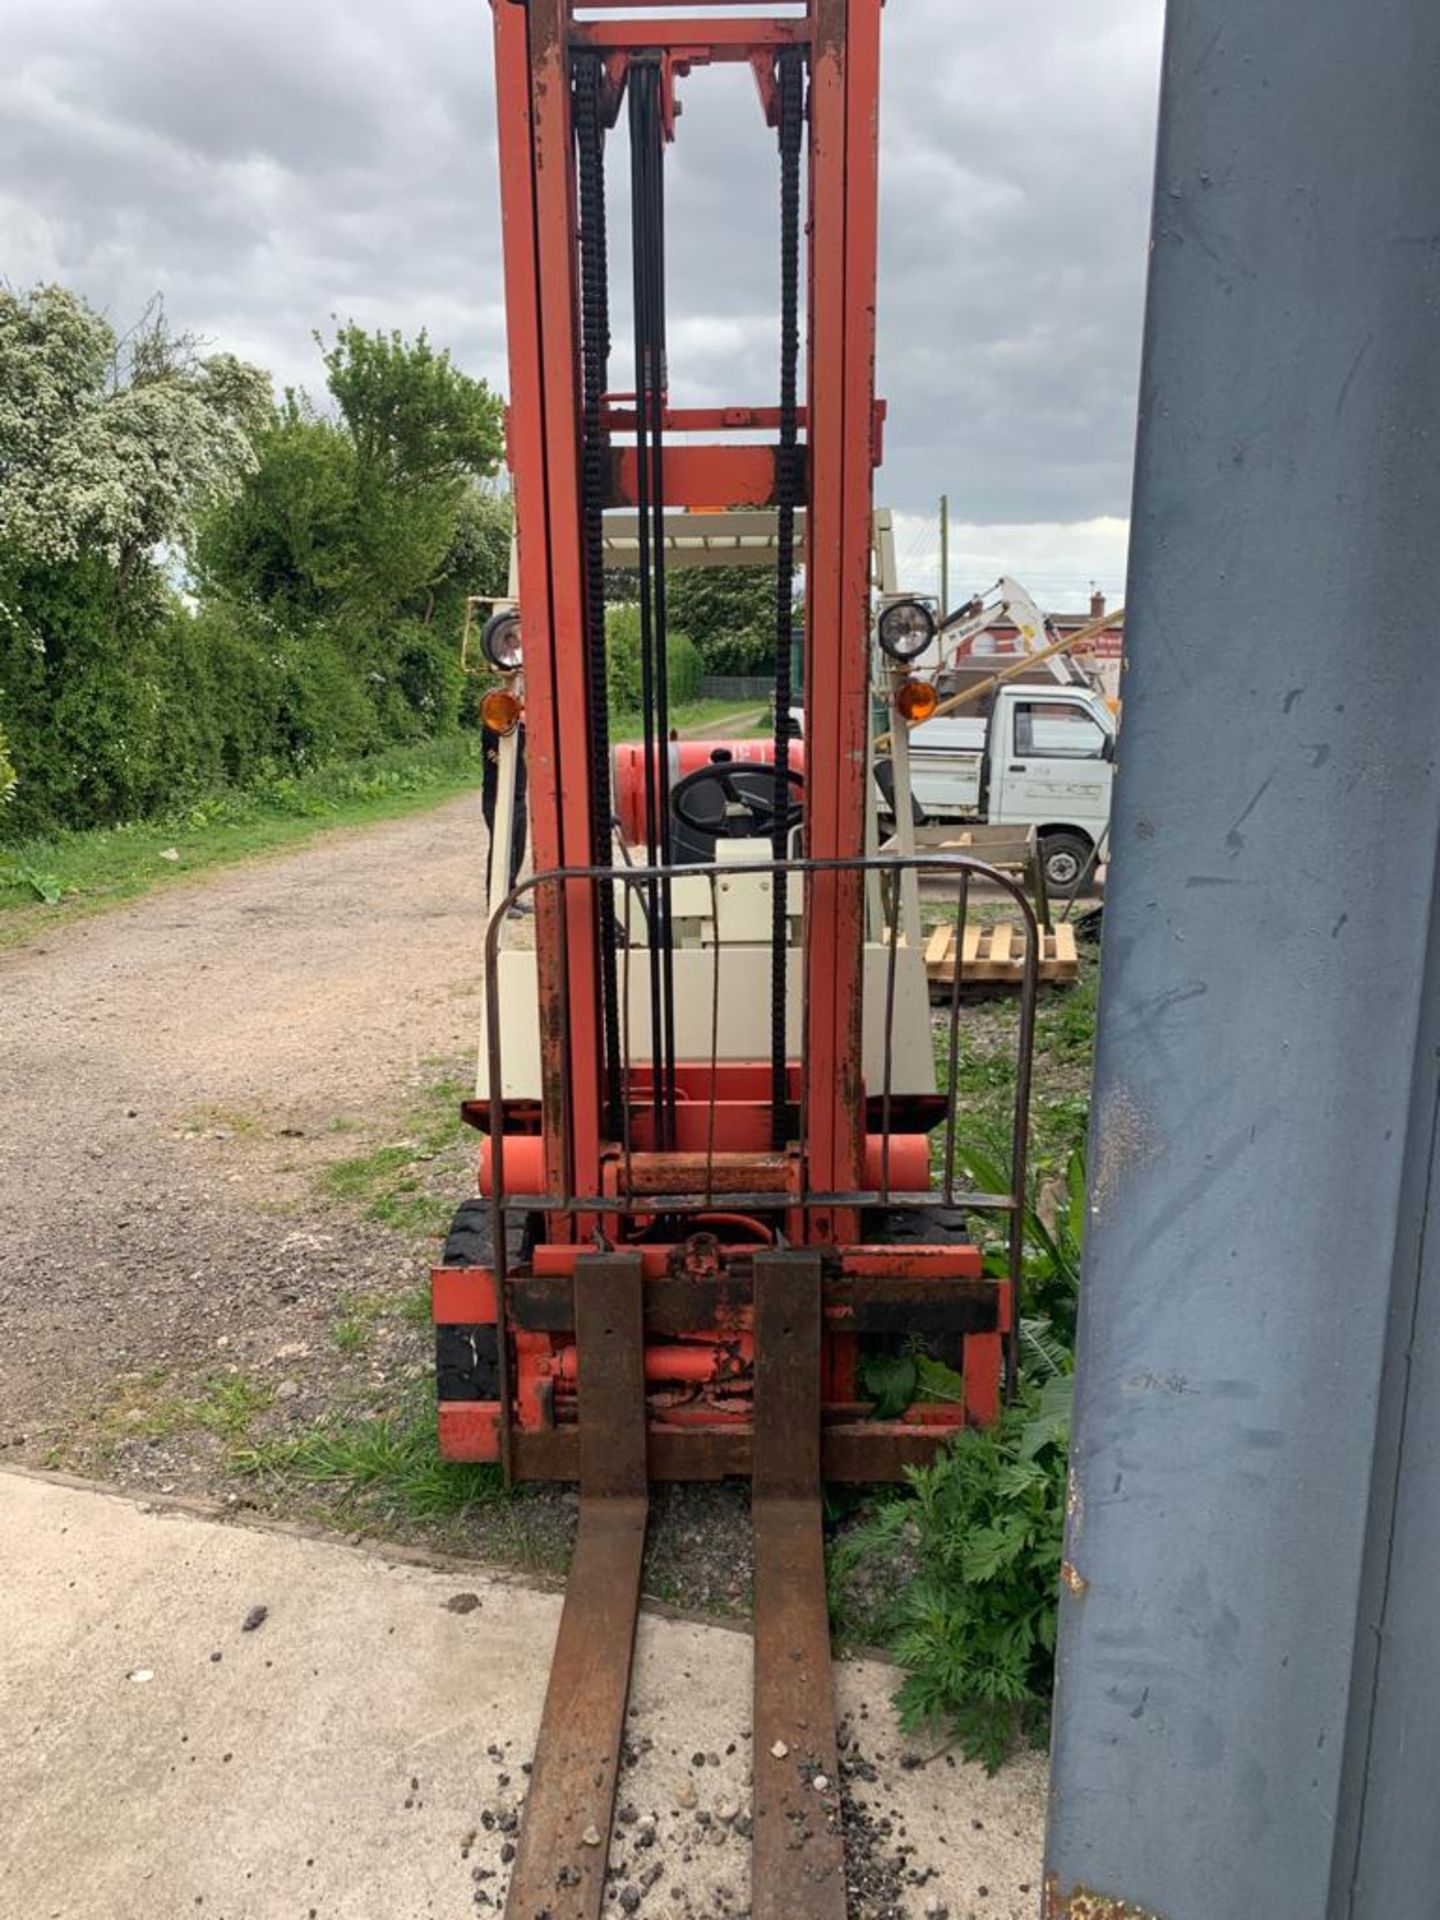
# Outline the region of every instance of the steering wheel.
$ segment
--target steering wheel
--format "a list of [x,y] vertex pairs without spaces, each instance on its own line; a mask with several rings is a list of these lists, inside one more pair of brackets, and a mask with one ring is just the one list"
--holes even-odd
[[[774,767],[764,762],[713,761],[684,776],[671,790],[671,804],[676,818],[691,831],[718,839],[771,838],[776,824]],[[802,821],[804,775],[788,768],[785,775],[790,794],[783,826],[787,832]]]

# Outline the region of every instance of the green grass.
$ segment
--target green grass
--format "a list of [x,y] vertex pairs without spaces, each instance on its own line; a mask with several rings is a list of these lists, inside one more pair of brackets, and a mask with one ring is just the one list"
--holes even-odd
[[413,1172],[418,1157],[414,1143],[408,1142],[380,1147],[330,1164],[319,1177],[322,1188],[333,1198],[362,1206],[367,1217],[401,1225],[410,1197],[418,1184]]
[[[425,1168],[464,1137],[458,1108],[468,1089],[459,1081],[448,1077],[431,1082],[421,1091],[401,1125],[399,1137],[330,1163],[317,1174],[317,1187],[325,1197],[359,1209],[365,1217],[422,1237],[443,1234],[456,1204],[453,1192],[435,1193],[425,1179]],[[356,1345],[346,1350],[357,1351],[366,1343],[355,1334]]]
[[495,1503],[506,1497],[498,1466],[448,1462],[437,1451],[433,1395],[427,1390],[416,1392],[402,1411],[337,1416],[293,1438],[234,1448],[230,1463],[234,1471],[292,1485],[324,1489],[347,1507],[379,1522],[389,1519],[434,1520],[457,1515],[477,1505]]
[[230,1439],[238,1438],[248,1431],[252,1419],[271,1405],[274,1390],[265,1384],[249,1380],[242,1374],[213,1377],[201,1397],[185,1407],[194,1423],[209,1431]]
[[8,946],[58,922],[91,913],[210,868],[296,845],[331,827],[363,825],[426,808],[479,783],[478,736],[462,735],[395,748],[360,761],[339,763],[301,775],[278,776],[257,791],[221,793],[200,799],[157,820],[0,845],[0,947]]
[[238,1372],[215,1375],[207,1380],[199,1394],[191,1397],[165,1390],[165,1374],[152,1374],[120,1391],[99,1417],[104,1438],[112,1443],[128,1438],[160,1439],[184,1431],[203,1430],[235,1444],[245,1439],[256,1416],[270,1407],[274,1399],[273,1389]]
[[402,1291],[371,1291],[344,1295],[331,1331],[336,1347],[344,1354],[368,1352],[375,1342],[377,1328],[382,1322],[391,1321],[410,1327],[430,1327],[431,1307],[429,1285],[423,1283]]
[[413,1326],[431,1328],[432,1322],[430,1287],[428,1281],[413,1287],[401,1295],[393,1305],[395,1316],[404,1323]]
[[1037,1012],[1036,1029],[1037,1049],[1057,1062],[1082,1065],[1088,1075],[1095,1039],[1096,1001],[1098,987],[1098,967],[1088,956],[1080,977],[1072,987],[1047,989]]
[[243,1109],[223,1105],[219,1103],[203,1102],[176,1115],[176,1125],[188,1132],[224,1132],[239,1138],[252,1138],[263,1130],[263,1123],[258,1116]]
[[342,1354],[353,1355],[366,1351],[374,1344],[374,1321],[348,1314],[335,1321],[332,1331],[336,1347]]
[[[1033,1179],[1045,1180],[1063,1173],[1075,1149],[1083,1144],[1088,1123],[1089,1083],[1094,1045],[1098,967],[1092,951],[1083,951],[1080,978],[1073,986],[1042,986],[1037,1007],[1032,1088],[1029,1165]],[[958,1029],[955,1084],[959,1097],[958,1139],[984,1142],[991,1151],[1008,1138],[1014,1101],[1018,998],[994,996],[962,1005]],[[931,1030],[938,1072],[942,1086],[949,1057],[948,1008],[939,1008]],[[937,1157],[943,1143],[936,1137]]]

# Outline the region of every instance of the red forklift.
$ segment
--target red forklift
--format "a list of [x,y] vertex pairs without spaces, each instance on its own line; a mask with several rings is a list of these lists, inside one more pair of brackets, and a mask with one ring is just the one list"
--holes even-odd
[[[485,942],[486,1033],[471,1120],[483,1134],[477,1197],[462,1206],[433,1283],[441,1451],[450,1459],[498,1461],[508,1479],[579,1481],[579,1528],[506,1910],[513,1920],[576,1920],[601,1913],[612,1819],[652,1481],[748,1476],[753,1494],[755,1659],[752,1898],[756,1920],[844,1916],[846,1895],[822,1534],[822,1481],[890,1481],[929,1459],[961,1423],[991,1422],[1014,1381],[1037,929],[1017,883],[960,856],[924,856],[928,888],[940,878],[959,953],[975,887],[1001,889],[1026,927],[1008,1192],[971,1193],[958,1184],[954,1076],[961,997],[932,1015],[920,947],[902,936],[919,861],[879,850],[870,741],[872,682],[920,719],[934,690],[905,671],[935,635],[935,609],[911,599],[872,612],[871,493],[884,413],[874,396],[880,0],[730,5],[724,18],[681,17],[649,0],[493,0],[510,371],[507,446],[518,517],[515,599],[487,622],[482,644],[500,679],[484,711],[502,746],[496,839],[504,849],[523,726],[532,866],[512,889],[504,858]],[[679,85],[722,63],[750,69],[754,136],[777,155],[777,390],[723,408],[672,405],[666,341],[665,159],[681,124]],[[666,573],[699,557],[770,565],[775,577],[775,726],[768,742],[679,744],[670,737]],[[645,729],[640,747],[612,750],[606,676],[606,571],[621,550],[638,606]],[[628,166],[634,372],[612,387],[605,173],[612,142]],[[881,1418],[865,1384],[871,1359],[918,1348],[952,1366],[963,1390]],[[791,684],[797,574],[804,569],[801,692]],[[1007,1256],[1000,1275],[981,1257],[987,1218]]]

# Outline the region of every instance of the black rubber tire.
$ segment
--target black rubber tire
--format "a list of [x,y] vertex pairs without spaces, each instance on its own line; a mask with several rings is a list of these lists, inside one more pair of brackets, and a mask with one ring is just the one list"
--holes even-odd
[[500,1381],[497,1334],[494,1325],[451,1325],[436,1327],[436,1399],[445,1402],[468,1401],[499,1401]]
[[[866,1210],[862,1215],[861,1235],[867,1244],[886,1245],[913,1243],[932,1245],[970,1244],[973,1239],[965,1214],[959,1210],[936,1206],[919,1209],[879,1208]],[[956,1333],[925,1339],[923,1349],[932,1358],[958,1372],[962,1369],[964,1335]],[[865,1347],[872,1352],[900,1352],[912,1336],[901,1334],[880,1334],[864,1336]]]
[[1040,855],[1045,877],[1046,889],[1053,902],[1067,900],[1077,891],[1083,875],[1092,862],[1093,846],[1082,835],[1068,832],[1046,832],[1040,840]]
[[[497,1401],[501,1395],[497,1330],[494,1324],[436,1326],[436,1396],[443,1401]],[[489,1201],[477,1195],[462,1203],[452,1219],[439,1264],[448,1268],[486,1265],[491,1261],[493,1215]],[[509,1262],[513,1265],[531,1253],[539,1222],[531,1216],[510,1226]]]
[[459,1267],[485,1264],[490,1259],[492,1214],[490,1201],[474,1195],[460,1204],[452,1218],[439,1265]]
[[894,1244],[908,1241],[926,1244],[961,1244],[971,1239],[966,1216],[962,1211],[938,1206],[919,1208],[868,1209],[862,1216],[862,1234],[868,1244]]

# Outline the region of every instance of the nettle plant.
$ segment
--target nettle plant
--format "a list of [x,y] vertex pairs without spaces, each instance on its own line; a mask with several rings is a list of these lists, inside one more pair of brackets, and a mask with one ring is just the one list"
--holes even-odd
[[902,1589],[883,1624],[893,1653],[906,1673],[896,1701],[907,1729],[950,1731],[967,1757],[995,1770],[1018,1741],[1041,1736],[1048,1721],[1063,1540],[1070,1411],[1070,1377],[1061,1374],[1042,1384],[1029,1379],[995,1428],[964,1430],[929,1467],[910,1470],[910,1497],[890,1501],[836,1550],[832,1575],[841,1594],[850,1575],[871,1557],[917,1569]]
[[[1018,1741],[1042,1736],[1048,1723],[1065,1521],[1075,1327],[1086,1212],[1085,1150],[1073,1148],[1062,1180],[1048,1184],[1043,1207],[1033,1194],[1026,1209],[1019,1391],[996,1427],[963,1430],[930,1466],[909,1472],[909,1495],[886,1503],[836,1549],[831,1567],[841,1596],[848,1578],[871,1559],[915,1569],[892,1604],[882,1627],[906,1676],[896,1698],[906,1727],[948,1730],[968,1757],[995,1769]],[[876,1360],[865,1377],[879,1418],[913,1398],[956,1398],[962,1381],[921,1351]],[[1009,1181],[1002,1162],[978,1144],[961,1150],[968,1175],[983,1189],[1003,1192]],[[1005,1271],[1005,1252],[996,1246],[986,1256],[989,1271]]]

